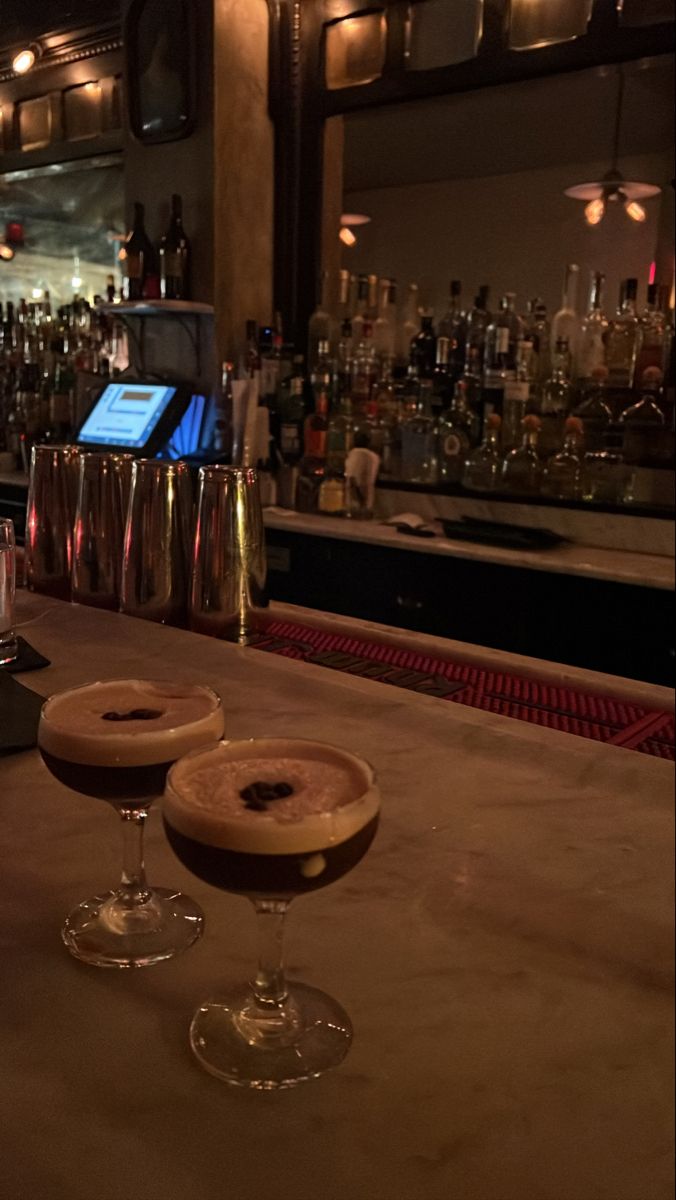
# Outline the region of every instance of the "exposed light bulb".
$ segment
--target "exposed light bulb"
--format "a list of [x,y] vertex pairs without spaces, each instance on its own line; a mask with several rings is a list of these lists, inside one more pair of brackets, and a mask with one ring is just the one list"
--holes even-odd
[[0,259],[4,261],[11,261],[14,257],[15,253],[13,248],[9,245],[5,243],[0,243]]
[[344,244],[351,247],[355,245],[357,240],[356,235],[347,226],[343,226],[339,232],[339,238]]
[[625,211],[630,218],[636,222],[642,222],[646,220],[647,213],[645,209],[641,204],[634,200],[627,200],[624,205]]
[[599,224],[605,215],[606,205],[605,201],[603,197],[597,197],[589,202],[585,207],[584,214],[588,224],[594,226]]
[[36,59],[35,52],[30,48],[25,48],[18,52],[12,60],[12,68],[15,73],[21,75],[26,73],[34,66]]
[[81,287],[83,282],[82,278],[78,275],[73,275],[71,279],[71,284],[72,288],[77,290]]

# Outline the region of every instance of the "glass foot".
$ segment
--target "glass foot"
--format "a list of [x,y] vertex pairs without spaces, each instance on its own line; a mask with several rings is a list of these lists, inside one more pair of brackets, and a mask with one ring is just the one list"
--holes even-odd
[[122,968],[147,966],[174,957],[189,948],[202,934],[205,914],[190,897],[169,889],[157,888],[149,891],[147,902],[131,907],[118,892],[111,892],[86,900],[70,913],[62,929],[63,941],[72,955],[82,961],[96,966]]
[[288,1088],[315,1077],[340,1064],[348,1052],[352,1038],[352,1025],[349,1017],[336,1001],[318,990],[303,984],[294,984],[283,1007],[266,1010],[257,1003],[249,990],[243,988],[233,994],[209,999],[196,1012],[190,1027],[190,1045],[200,1064],[210,1073],[234,1085],[262,1090]]

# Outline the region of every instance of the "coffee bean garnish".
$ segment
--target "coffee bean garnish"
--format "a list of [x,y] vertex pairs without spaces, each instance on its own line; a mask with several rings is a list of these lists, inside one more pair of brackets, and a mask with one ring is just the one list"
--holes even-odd
[[239,795],[243,799],[245,807],[252,811],[265,812],[269,803],[276,800],[285,798],[293,794],[294,789],[289,783],[282,781],[275,783],[271,783],[263,781],[255,781],[240,791]]
[[159,718],[163,715],[162,711],[145,708],[140,708],[120,713],[112,710],[101,715],[103,720],[118,722],[136,720],[151,720]]

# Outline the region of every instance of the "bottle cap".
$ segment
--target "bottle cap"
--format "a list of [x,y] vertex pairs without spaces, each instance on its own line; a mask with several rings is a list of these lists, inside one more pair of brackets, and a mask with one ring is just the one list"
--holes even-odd
[[490,413],[486,420],[486,427],[490,429],[498,430],[502,423],[502,419],[499,413]]
[[541,419],[535,414],[527,414],[523,419],[521,423],[523,429],[527,432],[533,432],[541,430]]
[[567,433],[574,433],[580,435],[584,435],[584,428],[583,423],[580,418],[573,416],[566,417],[564,428]]

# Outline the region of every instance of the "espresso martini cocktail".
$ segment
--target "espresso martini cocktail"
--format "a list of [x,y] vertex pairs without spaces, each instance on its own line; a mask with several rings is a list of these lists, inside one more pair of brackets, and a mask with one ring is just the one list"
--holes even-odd
[[122,882],[118,889],[83,902],[69,916],[61,934],[74,956],[99,966],[144,966],[173,956],[188,947],[201,933],[204,918],[196,903],[172,889],[150,889],[145,881],[141,839],[149,805],[162,793],[169,768],[181,756],[198,747],[215,743],[222,737],[224,726],[220,699],[210,688],[198,685],[130,679],[94,683],[57,694],[46,701],[42,709],[37,741],[45,765],[58,780],[76,792],[108,801],[122,816],[125,842]]
[[349,1047],[352,1032],[348,1016],[331,998],[303,984],[286,987],[281,960],[281,922],[292,898],[335,882],[356,866],[367,851],[378,827],[380,797],[371,765],[349,752],[324,743],[294,739],[263,739],[223,743],[194,752],[176,763],[168,775],[163,808],[166,833],[177,856],[192,873],[216,887],[248,896],[257,910],[261,944],[258,973],[250,988],[204,1002],[191,1025],[191,1047],[206,1070],[235,1084],[261,1088],[290,1086],[341,1062]]

